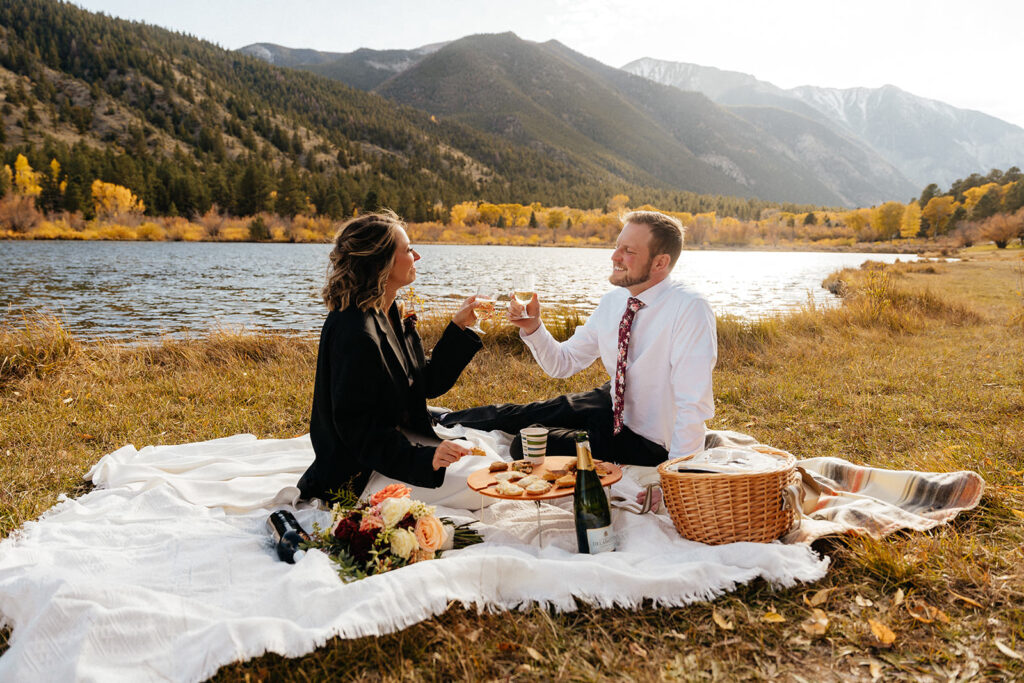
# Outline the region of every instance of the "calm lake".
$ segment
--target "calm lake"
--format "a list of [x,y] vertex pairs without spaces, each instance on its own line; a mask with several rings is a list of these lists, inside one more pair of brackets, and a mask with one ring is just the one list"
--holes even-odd
[[[30,241],[0,243],[0,318],[11,323],[22,310],[42,310],[59,315],[68,329],[81,338],[149,337],[187,332],[200,333],[219,326],[308,331],[319,329],[325,311],[318,295],[325,277],[330,244],[189,243]],[[427,301],[455,301],[475,292],[478,285],[491,285],[506,293],[511,287],[512,274],[525,271],[535,272],[541,301],[592,309],[608,287],[611,249],[421,245],[415,289]],[[673,276],[706,296],[715,311],[753,318],[800,306],[810,298],[823,306],[834,302],[834,297],[819,286],[825,276],[841,267],[858,266],[866,260],[913,260],[915,256],[855,253],[683,251]]]

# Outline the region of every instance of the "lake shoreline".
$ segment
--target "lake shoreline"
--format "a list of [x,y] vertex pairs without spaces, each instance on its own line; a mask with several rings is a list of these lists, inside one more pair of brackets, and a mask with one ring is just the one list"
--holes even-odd
[[[683,251],[730,251],[780,253],[794,252],[799,253],[867,253],[913,255],[938,254],[944,249],[939,244],[861,242],[850,245],[819,245],[813,242],[773,245],[702,245],[687,244],[684,240]],[[22,237],[3,236],[0,243],[53,242],[81,243],[86,242],[115,243],[191,243],[214,244],[314,244],[331,245],[332,241],[260,240],[144,240],[97,239],[91,240],[35,237],[28,235]],[[614,249],[614,243],[590,244],[564,243],[509,244],[497,242],[442,241],[416,240],[415,244],[437,246],[470,246],[593,249]]]

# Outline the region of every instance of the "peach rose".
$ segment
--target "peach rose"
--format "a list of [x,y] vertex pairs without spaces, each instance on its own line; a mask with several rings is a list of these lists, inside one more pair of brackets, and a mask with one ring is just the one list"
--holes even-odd
[[411,492],[410,488],[402,484],[391,484],[378,491],[370,498],[370,505],[376,505],[385,500],[391,498],[397,498],[408,497]]
[[426,551],[435,552],[441,547],[445,537],[444,525],[435,516],[425,516],[416,521],[414,533],[420,548]]

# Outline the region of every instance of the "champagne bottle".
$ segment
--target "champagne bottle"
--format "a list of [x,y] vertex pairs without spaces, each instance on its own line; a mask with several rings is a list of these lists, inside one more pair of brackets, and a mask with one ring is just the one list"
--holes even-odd
[[305,551],[299,548],[301,543],[308,542],[310,538],[292,514],[286,510],[280,510],[271,514],[267,521],[268,527],[275,542],[277,552],[279,559],[289,564],[293,564],[304,555]]
[[608,500],[600,480],[595,470],[587,433],[582,431],[576,433],[577,469],[574,496],[575,525],[579,552],[592,554],[615,550],[616,540],[612,526]]

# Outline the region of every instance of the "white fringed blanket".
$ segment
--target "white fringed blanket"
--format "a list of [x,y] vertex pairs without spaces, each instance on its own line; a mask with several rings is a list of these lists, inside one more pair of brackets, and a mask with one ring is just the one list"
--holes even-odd
[[[782,587],[824,576],[829,562],[804,545],[740,544],[712,547],[679,539],[666,516],[613,510],[613,521],[621,539],[619,552],[594,556],[576,555],[571,511],[550,504],[542,505],[543,547],[537,546],[537,510],[532,502],[501,502],[482,510],[485,543],[382,575],[343,585],[325,555],[311,551],[293,567],[277,560],[264,525],[269,512],[287,505],[290,489],[313,458],[308,436],[289,440],[258,440],[247,434],[208,442],[138,449],[128,446],[104,457],[89,474],[98,488],[76,500],[66,499],[0,544],[0,621],[13,628],[9,649],[0,659],[0,681],[120,680],[203,680],[228,663],[272,652],[291,657],[308,653],[334,636],[354,637],[389,633],[443,612],[452,601],[483,610],[508,610],[541,604],[572,611],[576,598],[600,606],[636,606],[646,599],[672,607],[713,597],[759,577]],[[461,521],[480,518],[480,510],[439,508],[438,513]],[[630,500],[640,488],[627,477],[612,492]],[[327,514],[307,508],[295,514],[306,528]]]

